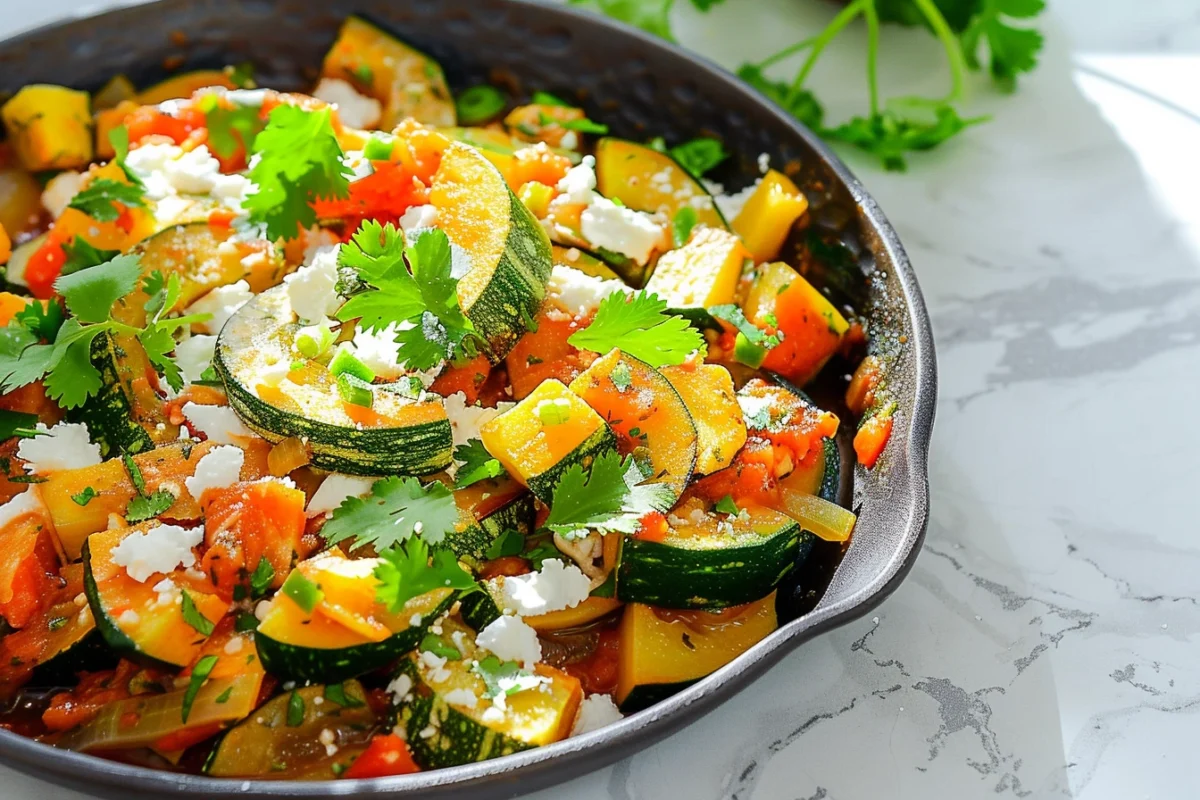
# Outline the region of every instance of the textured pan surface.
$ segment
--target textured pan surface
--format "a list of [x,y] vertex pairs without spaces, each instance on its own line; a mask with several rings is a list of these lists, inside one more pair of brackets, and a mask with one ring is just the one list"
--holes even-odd
[[[166,0],[36,30],[0,44],[0,94],[31,82],[50,82],[94,89],[115,72],[126,72],[140,85],[164,75],[164,60],[183,55],[185,68],[253,61],[263,86],[309,87],[340,22],[349,13],[366,11],[441,61],[454,88],[489,79],[576,96],[617,135],[640,139],[657,134],[678,142],[703,132],[721,137],[734,155],[719,177],[737,189],[757,175],[756,158],[765,151],[776,166],[798,161],[817,224],[837,228],[871,275],[871,333],[897,353],[889,381],[899,407],[892,439],[877,471],[858,470],[844,485],[844,496],[860,515],[854,539],[820,601],[724,669],[667,700],[601,731],[496,761],[391,779],[302,783],[208,779],[136,768],[51,748],[0,730],[0,759],[14,767],[75,788],[114,797],[325,796],[348,794],[472,798],[504,798],[566,780],[636,752],[728,699],[800,643],[868,612],[898,585],[912,565],[925,532],[928,496],[926,461],[936,398],[936,365],[930,325],[916,279],[893,229],[860,184],[817,138],[719,68],[652,37],[569,9],[519,0]],[[171,31],[184,31],[188,42],[182,48],[169,40]]]

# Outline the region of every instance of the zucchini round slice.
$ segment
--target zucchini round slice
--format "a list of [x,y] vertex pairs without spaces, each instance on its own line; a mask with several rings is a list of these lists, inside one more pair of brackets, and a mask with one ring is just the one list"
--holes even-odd
[[438,227],[471,258],[472,267],[458,282],[458,296],[461,308],[488,344],[488,358],[498,364],[530,327],[545,297],[552,263],[548,236],[536,218],[508,187],[499,171],[477,149],[455,142],[444,153],[431,187],[430,203],[438,209]]
[[443,544],[472,567],[478,567],[485,559],[485,553],[491,544],[507,530],[515,530],[524,537],[531,532],[535,515],[534,498],[525,488],[507,476],[479,482],[454,492],[454,498],[460,512],[459,528],[447,534]]
[[666,612],[641,604],[627,605],[619,627],[620,653],[615,699],[623,712],[628,713],[645,708],[671,695],[727,664],[775,630],[777,624],[774,593],[757,601],[719,612]]
[[747,430],[736,395],[731,374],[724,366],[713,364],[700,364],[695,366],[685,365],[664,367],[661,372],[681,396],[694,422],[698,437],[696,473],[706,475],[728,466],[746,442]]
[[669,517],[671,525],[664,539],[657,541],[629,537],[624,540],[617,577],[617,597],[626,603],[642,603],[674,609],[713,609],[745,604],[769,594],[788,572],[807,557],[817,538],[785,514],[765,508],[749,508],[741,515],[708,514],[698,525],[689,518]]
[[[350,680],[338,684],[308,686],[280,694],[259,708],[250,716],[225,734],[204,765],[203,772],[214,777],[265,777],[296,779],[332,779],[349,764],[353,756],[364,748],[378,728],[378,721],[368,702],[364,689],[357,681]],[[336,748],[332,755],[319,739],[324,730],[331,730]]]
[[672,219],[679,209],[686,206],[695,209],[698,222],[716,228],[728,230],[729,227],[708,191],[670,155],[630,141],[614,138],[603,138],[596,144],[596,165],[597,191],[609,199],[618,198],[629,208],[650,213],[661,211]]
[[292,345],[298,328],[284,286],[263,292],[240,309],[224,327],[218,339],[213,365],[225,385],[231,407],[248,427],[273,443],[292,437],[303,439],[311,450],[314,467],[354,475],[426,475],[444,468],[450,463],[452,452],[452,431],[443,406],[434,399],[422,400],[384,389],[375,391],[371,409],[342,401],[333,374],[314,360],[288,373],[288,378],[271,387],[259,381],[272,364],[292,364],[298,353]]
[[453,622],[447,620],[443,625],[445,638],[459,642],[464,650],[460,658],[447,660],[439,667],[433,667],[417,653],[402,661],[400,674],[407,677],[412,687],[398,702],[395,708],[398,723],[404,726],[413,758],[422,768],[431,769],[484,761],[561,740],[569,735],[583,694],[580,682],[575,678],[546,665],[538,664],[535,673],[541,680],[540,685],[508,695],[502,709],[486,697],[487,684],[470,664],[487,657],[487,652],[473,646],[474,632],[460,625],[463,636],[454,636]]
[[150,431],[158,432],[158,425],[163,424],[163,433],[178,439],[178,426],[170,425],[163,402],[150,386],[146,378],[149,361],[140,342],[133,337],[103,332],[93,338],[90,347],[91,362],[99,372],[102,384],[98,392],[86,400],[84,404],[67,412],[68,420],[85,424],[93,441],[100,447],[101,455],[106,458],[118,454],[134,454],[152,450],[156,443]]
[[[346,559],[332,551],[299,564],[273,598],[255,633],[255,644],[266,671],[280,679],[301,682],[335,682],[355,677],[388,664],[415,648],[428,628],[452,603],[456,594],[448,589],[438,589],[411,599],[398,612],[391,612],[376,600],[377,579],[372,575],[378,559]],[[301,584],[310,592],[305,596],[288,588]]]
[[103,531],[91,535],[83,545],[84,589],[97,628],[110,648],[123,656],[139,657],[179,668],[190,664],[207,637],[186,621],[182,604],[176,601],[175,593],[186,592],[197,612],[214,625],[227,611],[229,604],[211,591],[212,587],[190,577],[181,569],[167,575],[173,585],[162,597],[155,588],[157,581],[139,582],[130,577],[125,569],[113,562],[112,551],[127,536],[159,527],[157,520],[135,526]]
[[379,126],[380,130],[390,130],[406,117],[411,117],[424,124],[436,126],[452,126],[456,124],[456,108],[440,64],[434,59],[404,42],[388,29],[362,16],[350,15],[344,22],[337,40],[325,56],[321,76],[352,82],[357,88],[382,103],[383,111]]
[[615,349],[594,363],[571,383],[570,388],[600,415],[617,435],[619,451],[626,454],[632,453],[642,468],[642,473],[651,476],[647,482],[669,485],[676,499],[682,494],[696,466],[698,450],[698,432],[692,417],[679,393],[664,375],[640,360]]

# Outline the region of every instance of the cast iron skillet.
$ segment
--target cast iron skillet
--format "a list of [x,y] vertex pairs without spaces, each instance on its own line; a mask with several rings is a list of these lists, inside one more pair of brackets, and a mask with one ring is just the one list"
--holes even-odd
[[[28,83],[47,82],[94,89],[117,71],[131,75],[139,86],[163,76],[166,67],[187,68],[253,61],[263,86],[308,88],[341,21],[351,12],[367,12],[440,60],[454,88],[488,80],[575,97],[618,135],[640,139],[661,134],[674,144],[703,132],[718,136],[734,154],[721,177],[736,188],[754,177],[759,153],[769,153],[773,164],[799,166],[798,179],[811,200],[814,227],[835,233],[857,256],[859,269],[849,287],[867,297],[871,335],[894,360],[888,381],[899,409],[889,447],[875,470],[846,476],[842,498],[860,514],[853,540],[822,595],[817,591],[792,609],[799,614],[731,664],[675,696],[601,731],[489,762],[393,778],[364,781],[292,782],[220,780],[148,770],[49,747],[0,730],[0,760],[62,785],[109,796],[179,796],[312,797],[339,794],[499,798],[547,787],[641,750],[728,699],[799,644],[869,612],[897,587],[913,564],[926,528],[928,495],[926,462],[935,408],[936,368],[930,324],[914,274],[892,226],[850,172],[814,135],[717,66],[649,35],[569,8],[519,0],[164,0],[37,29],[0,44],[0,92],[9,93]],[[172,31],[183,31],[187,45],[171,43]]]

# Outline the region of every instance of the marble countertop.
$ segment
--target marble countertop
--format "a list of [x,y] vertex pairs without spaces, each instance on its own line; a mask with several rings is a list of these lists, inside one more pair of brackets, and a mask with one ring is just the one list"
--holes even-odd
[[[669,796],[747,800],[1018,797],[1177,798],[1194,797],[1200,784],[1194,749],[1200,733],[1200,546],[1195,539],[1200,500],[1195,488],[1200,429],[1187,409],[1200,393],[1200,36],[1200,12],[1194,0],[1055,0],[1042,25],[1048,39],[1042,67],[1010,98],[980,86],[970,109],[995,118],[937,151],[912,158],[908,175],[886,174],[854,153],[843,154],[895,223],[917,271],[932,315],[939,355],[941,395],[931,457],[932,513],[927,542],[908,580],[873,615],[805,644],[726,706],[635,758],[532,797],[628,800]],[[727,65],[775,50],[824,25],[828,7],[791,0],[731,1],[705,18],[681,11],[681,39]],[[935,88],[943,73],[919,31],[886,35],[884,87],[895,94]],[[837,116],[862,105],[861,51],[847,43],[820,65],[815,80]],[[0,36],[79,10],[78,0],[42,0],[0,17]],[[47,796],[47,785],[0,768],[5,797],[24,800]],[[82,797],[54,788],[54,797]]]

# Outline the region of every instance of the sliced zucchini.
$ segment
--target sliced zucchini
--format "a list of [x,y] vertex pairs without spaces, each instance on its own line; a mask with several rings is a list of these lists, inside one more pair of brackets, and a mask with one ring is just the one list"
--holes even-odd
[[603,138],[596,144],[596,160],[597,191],[606,197],[619,199],[630,208],[651,213],[662,212],[672,219],[678,210],[686,206],[695,209],[698,222],[710,227],[728,230],[728,226],[712,198],[703,185],[669,155],[640,144],[615,138]]
[[639,710],[660,701],[729,663],[777,629],[774,593],[743,606],[713,613],[702,611],[666,612],[641,603],[626,606],[619,629],[619,659],[615,700],[625,713]]
[[[232,777],[308,779],[334,778],[338,772],[336,766],[347,767],[353,754],[366,745],[377,730],[379,722],[360,683],[350,680],[340,684],[308,686],[280,694],[261,707],[249,718],[226,733],[204,766],[204,773],[214,777]],[[321,740],[325,730],[332,732],[332,754]]]
[[408,116],[424,124],[434,126],[454,126],[456,122],[456,108],[441,67],[436,60],[406,43],[384,27],[360,15],[351,15],[344,21],[337,40],[325,56],[321,76],[351,82],[357,88],[382,103],[383,113],[379,129],[390,130]]
[[450,607],[456,595],[450,589],[437,589],[409,600],[398,612],[392,612],[375,598],[378,581],[373,575],[378,559],[346,559],[337,551],[331,551],[299,564],[272,599],[255,633],[256,646],[266,671],[281,679],[302,682],[334,682],[355,677],[390,663],[417,646],[429,625]]
[[488,344],[491,363],[499,363],[531,325],[545,297],[551,268],[550,244],[546,232],[525,205],[511,192],[499,171],[477,149],[453,142],[443,155],[430,192],[430,203],[438,209],[438,225],[453,243],[468,253],[473,266],[458,282],[459,304]]
[[820,456],[800,464],[788,475],[778,481],[780,489],[785,496],[790,493],[809,495],[813,495],[832,503],[838,502],[841,474],[841,456],[835,439],[826,437],[822,442],[822,452]]
[[628,603],[643,603],[674,609],[703,609],[724,608],[750,602],[769,594],[791,569],[806,558],[816,538],[784,513],[754,506],[735,516],[717,513],[709,514],[698,525],[689,517],[669,516],[670,525],[664,538],[654,541],[633,536],[624,540],[617,575],[617,597]]
[[449,620],[443,624],[446,636],[462,644],[462,658],[447,660],[441,667],[433,667],[417,653],[403,660],[400,669],[411,683],[411,690],[399,700],[396,710],[398,724],[403,725],[414,760],[423,768],[431,769],[484,761],[561,740],[569,735],[583,695],[580,681],[547,665],[537,664],[536,674],[542,681],[538,686],[508,695],[502,708],[485,697],[487,685],[470,664],[486,657],[487,653],[473,646],[474,633],[463,626],[458,627],[466,635],[453,637],[453,622]]
[[[261,672],[207,680],[189,701],[187,687],[165,693],[142,694],[106,704],[95,718],[82,726],[67,733],[57,744],[76,751],[93,752],[151,747],[165,738],[197,730],[210,736],[253,713],[257,704],[263,678]],[[189,710],[185,722],[183,713],[185,706]]]
[[570,384],[571,390],[577,394],[605,420],[617,435],[619,451],[626,454],[632,453],[651,483],[669,485],[676,499],[681,495],[692,475],[697,462],[698,438],[697,428],[680,394],[663,374],[641,361],[615,349],[596,361]]
[[[100,446],[102,456],[106,458],[118,454],[135,454],[153,449],[156,443],[150,431],[159,432],[156,426],[169,422],[163,402],[146,381],[145,365],[148,360],[143,347],[135,338],[103,332],[91,340],[91,362],[100,373],[102,387],[80,407],[68,410],[68,420],[86,424],[92,440]],[[173,426],[174,438],[178,438],[178,426]]]
[[454,492],[454,499],[460,510],[460,524],[458,529],[447,534],[444,545],[453,551],[458,558],[473,567],[478,567],[485,559],[485,550],[506,531],[513,530],[524,536],[531,532],[535,518],[534,498],[524,487],[514,480],[506,476],[498,479],[482,481]]
[[715,364],[665,366],[660,371],[678,392],[692,417],[697,433],[697,452],[696,474],[706,475],[728,466],[747,440],[747,430],[734,388],[732,376],[725,367]]
[[575,247],[566,247],[555,244],[552,248],[552,260],[554,265],[569,267],[580,271],[590,276],[606,280],[621,280],[620,276],[602,260],[586,250]]
[[130,577],[124,568],[113,562],[112,551],[125,537],[158,527],[160,523],[154,520],[131,527],[102,531],[89,537],[83,546],[84,590],[98,629],[110,648],[123,656],[143,658],[170,666],[181,667],[191,662],[207,637],[186,621],[182,603],[176,603],[177,593],[186,592],[197,611],[212,624],[218,623],[230,605],[214,593],[211,584],[191,577],[181,568],[167,575],[174,586],[162,598],[155,588],[159,581],[139,582]]
[[[370,408],[344,401],[339,393],[335,376],[318,361],[301,361],[293,340],[300,326],[292,312],[285,286],[266,291],[244,306],[230,319],[219,335],[213,365],[226,388],[230,404],[248,428],[274,443],[293,437],[308,442],[314,467],[354,475],[425,475],[443,469],[450,463],[452,452],[452,430],[442,403],[429,399],[417,399],[381,388],[370,392],[374,397]],[[297,366],[275,385],[263,382],[265,373],[279,365]]]
[[189,98],[199,89],[210,87],[222,87],[226,89],[233,89],[237,88],[228,75],[222,70],[197,70],[172,76],[139,92],[136,101],[141,105],[157,105],[168,100]]
[[534,495],[548,504],[552,501],[554,489],[563,472],[574,463],[587,468],[597,455],[617,448],[616,437],[601,415],[559,381],[551,379],[545,381],[513,408],[484,424],[480,430],[481,440],[490,454],[499,460],[510,475],[530,488]]

